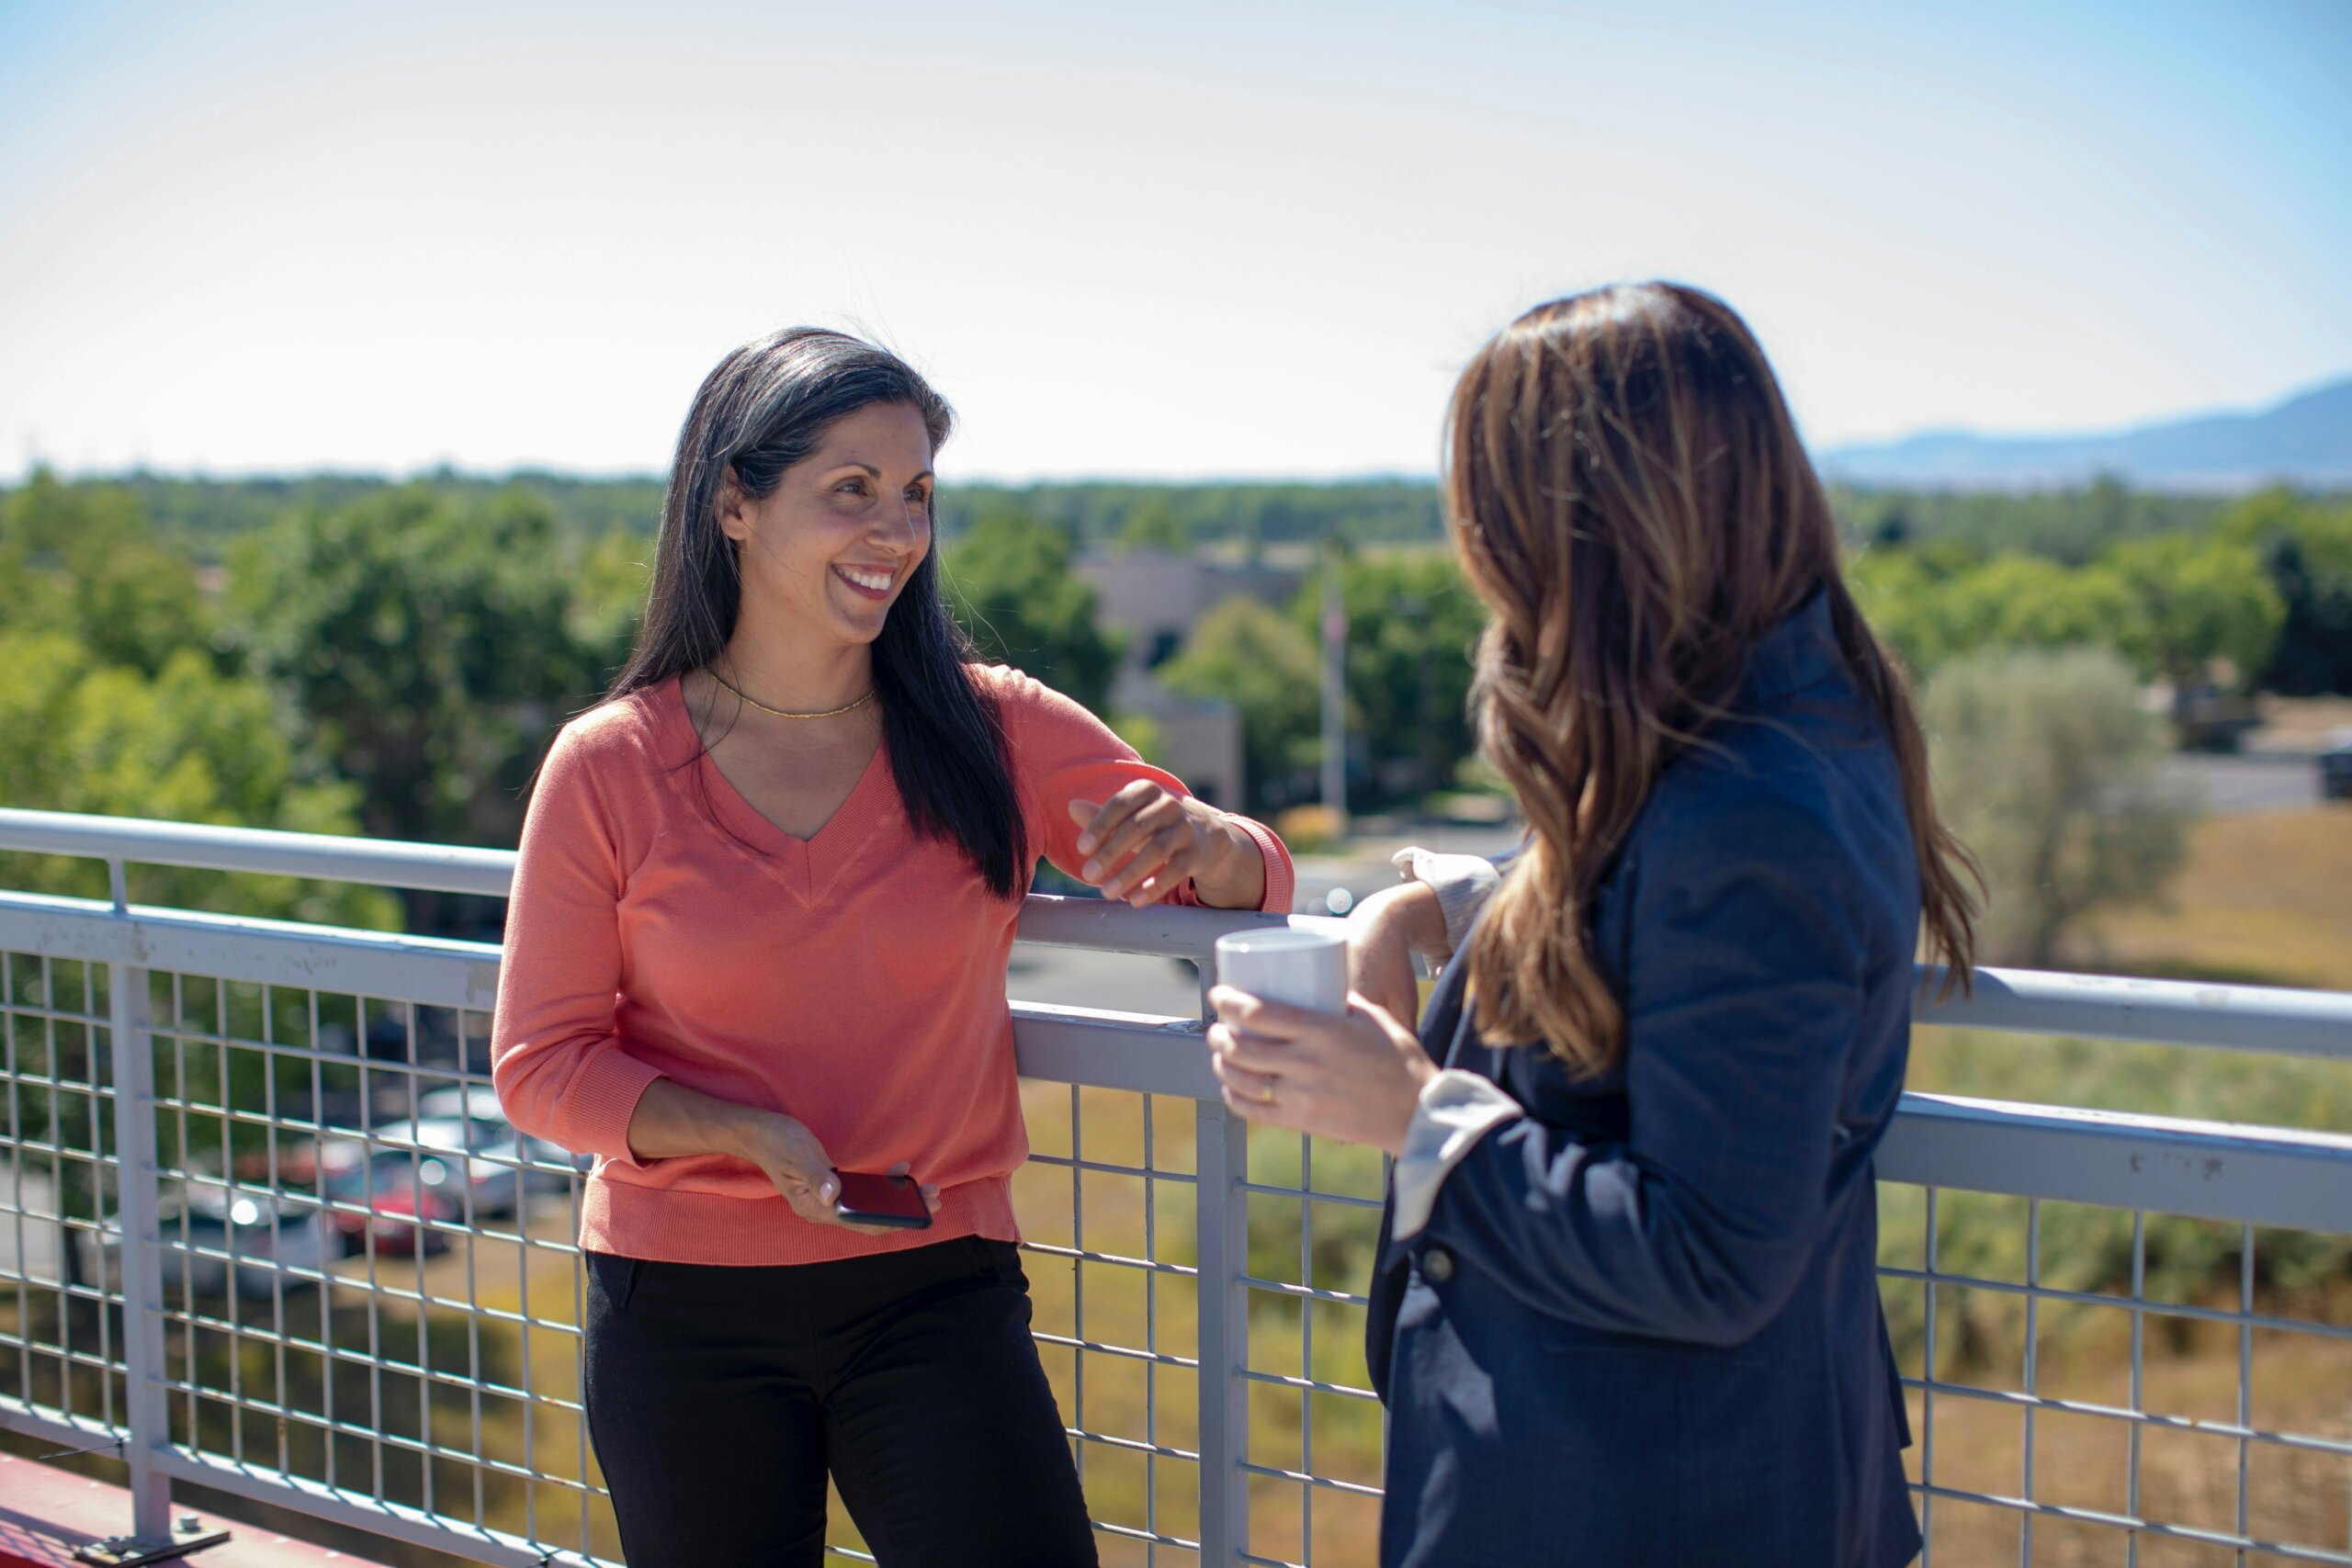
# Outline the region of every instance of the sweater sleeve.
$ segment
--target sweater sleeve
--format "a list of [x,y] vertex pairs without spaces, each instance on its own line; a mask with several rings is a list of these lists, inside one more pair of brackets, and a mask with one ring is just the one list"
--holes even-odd
[[510,898],[492,1043],[493,1081],[507,1117],[516,1128],[572,1150],[636,1165],[627,1134],[637,1102],[660,1072],[630,1055],[615,1029],[622,959],[616,912],[626,880],[619,837],[596,783],[593,745],[575,726],[560,735],[544,765],[526,818]]
[[[995,671],[1013,752],[1012,762],[1031,814],[1034,848],[1058,869],[1076,878],[1087,857],[1075,849],[1080,825],[1069,815],[1070,801],[1102,801],[1137,778],[1153,780],[1181,797],[1190,793],[1177,777],[1147,762],[1099,718],[1073,700],[1014,670]],[[1268,912],[1289,912],[1295,877],[1287,850],[1270,828],[1229,812],[1227,817],[1256,844],[1263,861],[1265,891],[1260,908]],[[1202,901],[1189,880],[1166,901],[1196,907]]]

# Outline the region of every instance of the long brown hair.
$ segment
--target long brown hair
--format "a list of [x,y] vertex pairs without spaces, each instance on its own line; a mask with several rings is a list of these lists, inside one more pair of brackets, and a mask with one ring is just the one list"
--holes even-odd
[[[889,351],[836,332],[801,326],[773,333],[728,354],[703,381],[682,429],[663,506],[648,605],[632,654],[606,694],[612,701],[713,663],[732,636],[741,603],[740,546],[718,526],[719,492],[729,480],[754,501],[774,491],[786,468],[808,457],[835,422],[868,405],[896,402],[918,412],[935,451],[953,428],[951,408],[915,370]],[[959,846],[996,896],[1012,899],[1025,890],[1033,863],[1004,744],[1001,715],[968,671],[980,657],[946,604],[934,549],[925,551],[874,644],[874,674],[887,752],[902,804],[919,834]]]
[[1963,985],[1973,961],[1973,862],[1933,809],[1924,739],[1902,671],[1864,623],[1843,581],[1830,508],[1761,350],[1737,314],[1713,295],[1675,284],[1611,286],[1536,307],[1485,344],[1460,378],[1450,410],[1444,491],[1450,524],[1471,582],[1494,615],[1480,644],[1473,698],[1482,751],[1506,776],[1528,818],[1532,839],[1472,939],[1469,976],[1482,1033],[1496,1043],[1543,1042],[1582,1074],[1604,1072],[1623,1051],[1624,1010],[1589,949],[1592,900],[1662,770],[1725,716],[1756,642],[1819,592],[1824,593],[1853,681],[1874,704],[1894,749],[1917,855],[1928,944]]

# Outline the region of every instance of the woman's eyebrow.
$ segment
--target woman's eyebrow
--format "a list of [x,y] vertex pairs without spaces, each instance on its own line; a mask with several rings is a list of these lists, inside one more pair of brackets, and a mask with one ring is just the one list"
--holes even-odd
[[[878,481],[882,476],[880,468],[861,460],[846,459],[832,466],[829,472],[836,472],[842,468],[857,468]],[[926,468],[913,476],[911,482],[928,479],[935,479],[934,469]]]

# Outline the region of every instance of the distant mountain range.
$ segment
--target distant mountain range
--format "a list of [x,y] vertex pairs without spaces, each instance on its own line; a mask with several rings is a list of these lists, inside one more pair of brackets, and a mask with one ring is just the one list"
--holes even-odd
[[1925,433],[1892,442],[1833,447],[1818,459],[1828,478],[1871,487],[2010,491],[2081,485],[2105,473],[2143,489],[2236,491],[2279,480],[2317,489],[2352,486],[2352,378],[2345,378],[2256,412],[2211,413],[2145,424],[2107,434],[2051,436],[1991,436],[1964,432]]

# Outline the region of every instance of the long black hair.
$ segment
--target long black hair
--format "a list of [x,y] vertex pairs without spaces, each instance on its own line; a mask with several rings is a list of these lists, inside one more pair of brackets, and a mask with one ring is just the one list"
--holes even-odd
[[[953,410],[911,367],[887,351],[838,332],[791,328],[743,345],[725,356],[702,383],[681,433],[665,497],[648,607],[631,655],[605,696],[613,701],[709,664],[727,648],[741,602],[739,547],[718,525],[718,502],[729,478],[754,502],[773,492],[786,469],[807,457],[838,419],[872,404],[904,404],[921,414],[935,452],[951,432]],[[918,833],[960,845],[998,897],[1022,893],[1031,859],[1006,753],[1002,716],[967,668],[978,657],[940,591],[935,537],[888,613],[872,652],[884,737],[903,807]]]

